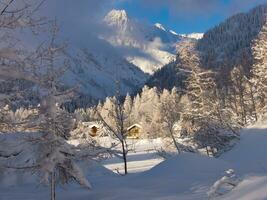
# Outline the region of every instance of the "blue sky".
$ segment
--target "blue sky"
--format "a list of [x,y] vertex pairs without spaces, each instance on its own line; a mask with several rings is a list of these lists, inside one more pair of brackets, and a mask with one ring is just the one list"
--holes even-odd
[[155,23],[158,22],[164,25],[166,28],[171,29],[179,33],[204,32],[210,28],[221,22],[228,17],[236,13],[246,11],[258,5],[263,3],[267,3],[267,0],[120,0],[119,3],[116,3],[115,7],[119,9],[125,9],[131,17],[147,21],[151,23]]

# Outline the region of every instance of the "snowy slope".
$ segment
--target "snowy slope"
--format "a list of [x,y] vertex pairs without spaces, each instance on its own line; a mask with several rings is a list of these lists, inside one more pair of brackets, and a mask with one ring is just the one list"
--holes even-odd
[[154,25],[149,24],[138,21],[133,19],[129,17],[125,10],[111,10],[105,17],[103,21],[111,30],[108,34],[105,34],[101,36],[103,38],[118,49],[119,49],[122,55],[130,62],[134,64],[144,71],[151,74],[152,73],[175,58],[176,48],[176,43],[180,41],[182,37],[172,31],[168,30],[158,23]]
[[[241,131],[241,137],[240,141],[233,149],[222,156],[218,159],[189,153],[185,153],[173,158],[166,160],[150,170],[142,173],[132,174],[125,176],[117,176],[105,170],[100,166],[95,166],[93,170],[84,166],[85,171],[93,185],[93,190],[89,191],[81,188],[77,185],[71,184],[67,186],[57,188],[57,199],[68,200],[76,199],[83,200],[92,199],[107,200],[118,200],[122,199],[135,200],[175,200],[179,199],[184,200],[205,200],[209,199],[207,194],[213,184],[223,176],[225,170],[234,169],[240,181],[236,187],[231,191],[221,196],[213,198],[220,200],[265,200],[267,197],[267,169],[266,165],[267,161],[267,123],[265,122],[247,128]],[[11,187],[3,184],[2,181],[0,189],[0,200],[14,199],[12,200],[25,199],[36,199],[43,200],[48,198],[49,188],[39,186],[37,189],[34,184],[23,185]],[[140,148],[144,148],[141,144]],[[92,173],[96,173],[95,177]]]
[[245,178],[233,191],[228,194],[225,195],[217,199],[224,200],[266,200],[267,198],[267,177],[266,175],[264,176],[250,176]]
[[[129,149],[133,149],[128,152],[127,158],[128,172],[131,173],[141,172],[146,171],[163,161],[163,158],[159,156],[156,150],[162,148],[164,143],[163,144],[163,139],[160,138],[156,139],[144,139],[136,141],[135,139],[128,139],[127,142]],[[124,164],[122,158],[114,157],[108,159],[101,162],[105,167],[117,173],[118,172],[123,173],[124,169]],[[101,141],[100,144],[102,144]],[[109,140],[111,143],[110,139]]]
[[249,127],[244,129],[241,133],[241,139],[238,145],[235,146],[231,151],[226,153],[227,154],[222,155],[221,159],[225,160],[234,164],[235,168],[238,169],[239,174],[258,173],[267,173],[267,164],[266,166],[267,160],[267,122],[261,123]]
[[217,199],[226,200],[233,200],[231,199],[240,200],[263,200],[267,199],[267,153],[267,122],[266,120],[262,122],[247,128],[242,131],[240,143],[233,149],[229,152],[222,156],[221,160],[222,159],[232,163],[236,172],[238,173],[242,181],[229,193]]
[[117,81],[119,84],[120,91],[122,95],[126,95],[127,92],[131,93],[135,92],[138,88],[142,87],[148,76],[147,74],[146,74],[137,67],[126,60],[119,54],[115,48],[105,41],[97,38],[92,38],[89,40],[84,42],[83,46],[72,46],[70,50],[70,54],[72,58],[72,65],[63,77],[63,81],[66,85],[71,86],[79,86],[79,91],[84,94],[92,97],[95,99],[102,99],[108,96],[115,95],[115,92],[118,88]]

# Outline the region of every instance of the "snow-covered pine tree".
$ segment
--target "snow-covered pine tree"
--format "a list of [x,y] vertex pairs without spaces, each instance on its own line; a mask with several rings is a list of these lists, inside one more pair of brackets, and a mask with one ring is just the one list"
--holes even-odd
[[145,138],[146,137],[153,138],[157,137],[161,135],[160,123],[160,118],[159,97],[158,93],[157,88],[149,88],[148,86],[144,86],[144,87],[141,94],[140,101],[140,107],[138,113],[139,117],[137,123],[140,123],[142,127],[142,132]]
[[214,116],[215,111],[216,110],[212,109],[213,105],[212,101],[216,100],[215,99],[214,92],[216,87],[215,78],[215,73],[209,70],[204,70],[199,67],[198,62],[198,58],[199,57],[195,56],[195,59],[191,58],[194,60],[196,59],[197,60],[192,62],[195,64],[191,67],[191,70],[190,75],[187,81],[188,84],[187,89],[187,96],[189,97],[190,103],[186,112],[184,115],[185,118],[190,118],[195,125],[197,125],[199,121],[201,123],[209,116]]
[[160,97],[160,105],[161,123],[162,129],[166,134],[168,137],[172,139],[172,143],[173,143],[178,153],[181,153],[180,147],[177,141],[177,133],[175,130],[177,124],[180,119],[183,108],[183,105],[181,105],[181,95],[179,95],[177,89],[173,88],[170,94],[167,90],[163,90],[163,91]]
[[126,121],[125,122],[125,126],[128,127],[129,127],[134,124],[134,119],[133,121],[132,116],[133,102],[131,96],[127,93],[126,97],[125,98],[123,107],[125,114],[127,117]]
[[231,94],[229,94],[232,98],[232,102],[231,102],[234,113],[236,113],[238,121],[242,126],[249,123],[252,119],[251,118],[256,116],[253,116],[255,112],[254,109],[254,96],[251,91],[251,84],[249,80],[245,74],[244,69],[243,67],[239,65],[240,66],[235,66],[231,72]]
[[50,174],[51,188],[52,196],[55,196],[55,180],[57,173],[59,178],[62,183],[67,183],[70,179],[74,179],[80,184],[88,188],[92,187],[83,176],[75,162],[75,154],[66,141],[69,137],[74,124],[73,116],[63,109],[61,108],[62,104],[69,100],[73,93],[72,89],[68,90],[61,89],[60,78],[64,72],[68,67],[69,62],[67,57],[64,57],[64,53],[65,44],[61,45],[57,45],[56,38],[58,29],[55,23],[51,29],[51,38],[49,43],[45,46],[40,47],[36,52],[40,59],[39,68],[34,71],[34,75],[38,77],[39,83],[37,86],[42,92],[42,96],[39,108],[39,113],[38,126],[43,134],[40,140],[40,150],[37,155],[38,157],[37,161],[40,166],[40,170],[47,181]]
[[255,62],[252,68],[252,82],[254,86],[254,90],[256,101],[256,107],[257,113],[262,114],[266,113],[267,111],[267,15],[265,15],[265,23],[261,31],[258,36],[258,38],[254,41],[253,48],[253,53],[255,58]]
[[215,73],[209,70],[203,70],[197,66],[193,67],[190,75],[188,81],[187,95],[189,99],[189,104],[182,115],[182,133],[191,134],[193,135],[194,141],[198,144],[199,148],[206,148],[207,154],[217,155],[223,151],[228,148],[231,143],[232,139],[236,138],[237,136],[232,125],[230,112],[221,105],[220,99],[217,92],[217,86],[215,80]]

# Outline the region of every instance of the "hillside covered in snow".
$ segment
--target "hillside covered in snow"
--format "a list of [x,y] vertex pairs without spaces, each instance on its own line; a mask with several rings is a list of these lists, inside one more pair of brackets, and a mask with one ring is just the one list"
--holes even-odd
[[78,86],[81,93],[95,99],[102,99],[108,96],[113,96],[118,88],[117,82],[121,83],[120,84],[120,90],[122,94],[133,93],[141,87],[147,79],[148,75],[146,74],[136,66],[132,64],[120,55],[115,48],[105,41],[97,38],[90,38],[90,40],[86,41],[83,48],[79,46],[75,48],[70,49],[71,61],[71,66],[68,71],[64,74],[63,81],[67,86],[72,87]]

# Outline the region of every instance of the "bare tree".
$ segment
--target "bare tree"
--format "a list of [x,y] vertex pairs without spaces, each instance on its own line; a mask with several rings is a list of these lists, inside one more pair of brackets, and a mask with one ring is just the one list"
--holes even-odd
[[111,137],[115,137],[118,141],[121,146],[121,152],[116,154],[118,156],[122,158],[124,162],[124,174],[126,175],[128,172],[127,163],[128,145],[126,140],[127,136],[127,132],[126,121],[129,116],[126,114],[123,102],[118,99],[120,95],[118,95],[117,94],[118,98],[114,97],[109,99],[109,106],[107,107],[103,106],[102,110],[105,113],[97,111],[99,119],[101,120],[103,124],[107,127],[108,131],[111,135]]

